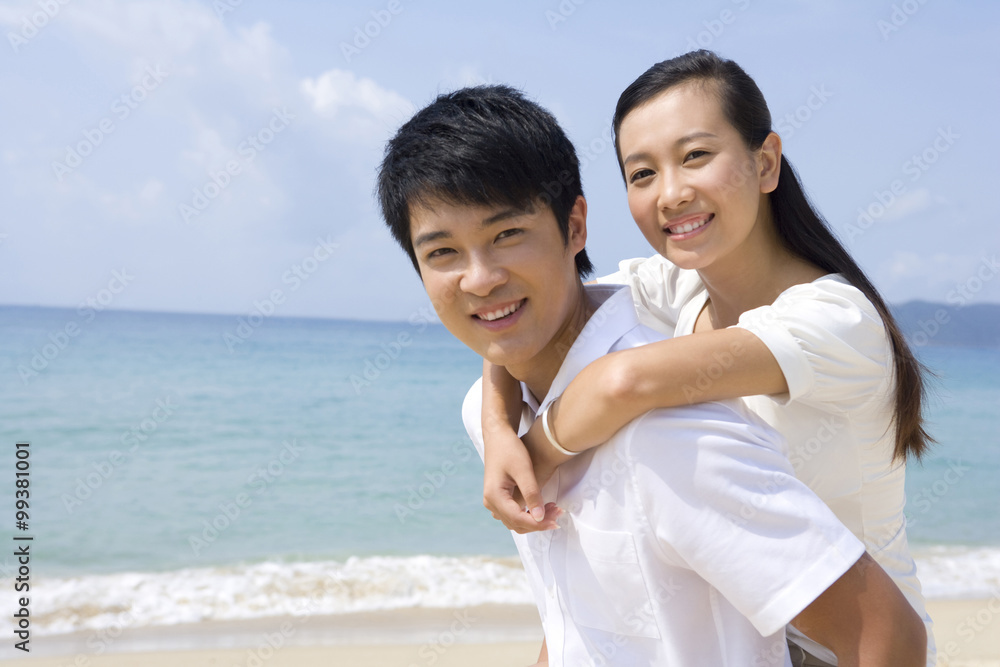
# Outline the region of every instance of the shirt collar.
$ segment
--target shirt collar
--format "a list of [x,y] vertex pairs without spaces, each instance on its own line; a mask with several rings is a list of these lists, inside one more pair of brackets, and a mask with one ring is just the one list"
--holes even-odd
[[607,354],[624,335],[639,324],[630,289],[624,286],[609,284],[593,284],[584,286],[589,297],[602,303],[585,325],[569,350],[546,395],[539,405],[525,384],[521,383],[523,401],[536,413],[560,396],[579,372],[593,361]]

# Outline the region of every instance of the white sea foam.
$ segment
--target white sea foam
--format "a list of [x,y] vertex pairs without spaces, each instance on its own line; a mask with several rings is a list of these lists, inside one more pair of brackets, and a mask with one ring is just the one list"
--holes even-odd
[[926,548],[916,549],[914,555],[917,562],[917,572],[926,598],[982,598],[1000,595],[1000,547],[978,547],[938,546]]
[[[148,627],[213,620],[234,620],[305,614],[324,615],[418,607],[457,608],[482,604],[533,604],[531,593],[518,558],[413,556],[409,557],[377,556],[337,562],[264,563],[152,573],[122,573],[64,578],[40,578],[32,583],[31,609],[33,633],[47,635],[121,627]],[[927,598],[976,598],[1000,595],[1000,548],[933,547],[916,550],[918,572]],[[13,628],[9,617],[0,621],[0,632],[10,635]]]
[[[230,567],[190,569],[158,573],[124,573],[66,578],[40,578],[32,584],[32,628],[39,636],[120,626],[143,627],[214,620],[234,620],[286,615],[315,614],[323,615],[415,607],[457,608],[481,604],[530,604],[533,599],[518,558],[414,556],[351,558],[344,562],[264,563]],[[12,625],[8,617],[0,625],[0,631],[9,635]]]

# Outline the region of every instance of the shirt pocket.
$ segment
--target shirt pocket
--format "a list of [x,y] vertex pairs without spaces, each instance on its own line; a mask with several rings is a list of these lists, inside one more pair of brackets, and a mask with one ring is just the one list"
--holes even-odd
[[625,532],[600,530],[574,521],[576,545],[572,544],[574,538],[569,536],[566,558],[567,604],[571,616],[579,625],[625,636],[659,638],[654,612],[640,566],[638,553],[632,534]]

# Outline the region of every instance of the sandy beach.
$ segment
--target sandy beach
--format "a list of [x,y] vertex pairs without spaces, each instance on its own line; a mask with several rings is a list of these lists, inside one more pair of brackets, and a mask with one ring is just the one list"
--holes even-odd
[[[469,667],[508,667],[534,664],[541,639],[536,611],[531,606],[487,605],[457,610],[427,609],[317,617],[292,617],[194,624],[155,628],[124,629],[120,632],[88,633],[32,639],[33,657],[4,661],[12,667],[23,666],[38,667],[162,667],[180,665],[187,667],[328,667],[332,665],[356,667]],[[928,603],[935,625],[940,667],[1000,667],[1000,598],[977,600],[933,600]],[[2,657],[14,658],[9,646],[3,647]]]

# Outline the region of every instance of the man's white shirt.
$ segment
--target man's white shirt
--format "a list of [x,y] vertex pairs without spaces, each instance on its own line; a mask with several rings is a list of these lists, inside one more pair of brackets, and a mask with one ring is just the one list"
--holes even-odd
[[[546,502],[557,502],[566,512],[557,530],[521,535],[512,533],[539,609],[551,667],[594,665],[748,666],[789,665],[783,627],[858,560],[865,548],[809,489],[795,479],[778,434],[736,401],[653,410],[633,421],[604,444],[565,462],[541,491]],[[661,340],[663,336],[639,324],[629,290],[617,286],[588,285],[587,294],[602,303],[572,345],[546,397],[539,404],[523,384],[524,407],[520,432],[526,431],[538,412],[559,395],[587,364],[608,353]],[[482,380],[470,389],[463,406],[463,421],[481,456],[484,450],[481,426]]]

